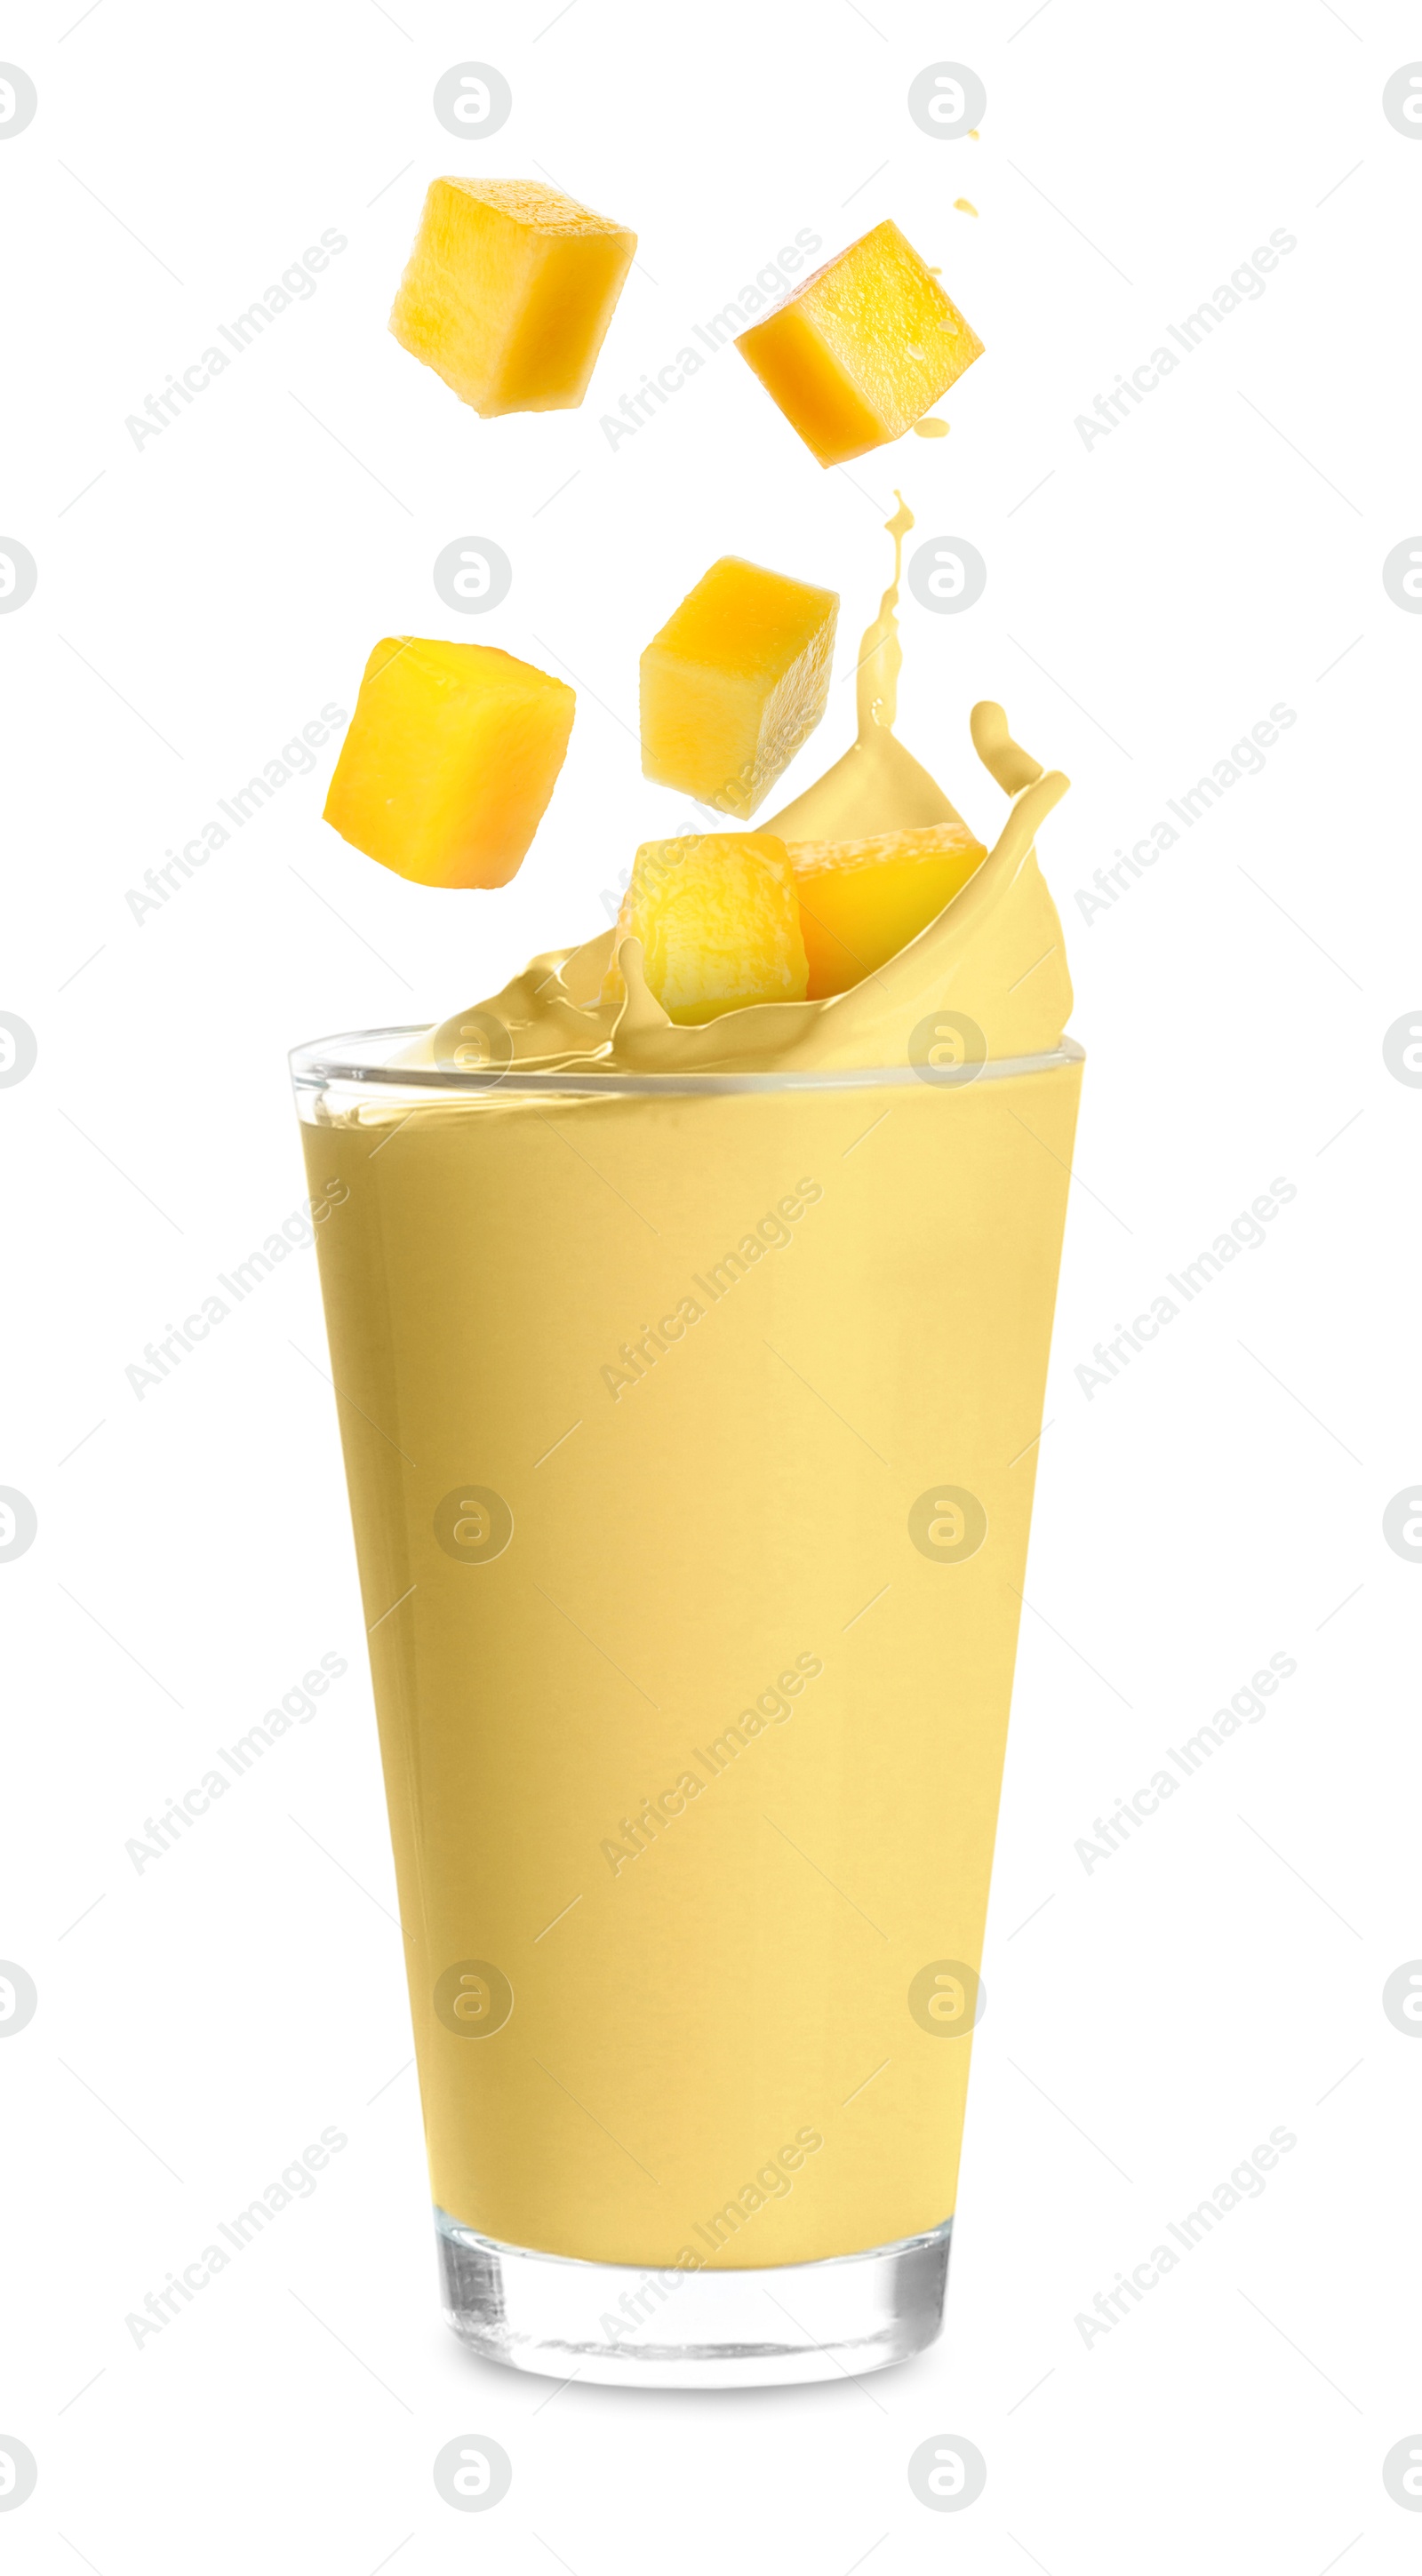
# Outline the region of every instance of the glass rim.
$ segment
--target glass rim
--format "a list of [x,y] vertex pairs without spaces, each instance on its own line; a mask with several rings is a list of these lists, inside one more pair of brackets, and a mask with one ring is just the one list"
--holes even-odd
[[291,1078],[298,1096],[337,1084],[468,1097],[499,1091],[509,1096],[577,1093],[591,1097],[653,1096],[866,1089],[922,1082],[935,1089],[963,1089],[977,1082],[1043,1073],[1085,1061],[1085,1050],[1076,1039],[1064,1035],[1054,1050],[942,1068],[902,1065],[743,1072],[725,1070],[630,1073],[582,1063],[555,1070],[522,1071],[517,1065],[468,1071],[446,1066],[400,1064],[392,1060],[396,1051],[427,1035],[438,1024],[427,1023],[343,1033],[306,1042],[289,1051]]

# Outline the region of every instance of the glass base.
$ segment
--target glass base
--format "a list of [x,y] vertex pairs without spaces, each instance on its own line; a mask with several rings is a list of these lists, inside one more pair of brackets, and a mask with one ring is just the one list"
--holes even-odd
[[694,2272],[611,2265],[570,2259],[489,2240],[435,2208],[443,2308],[453,2330],[484,2357],[527,2372],[606,2384],[675,2388],[726,2388],[832,2380],[890,2366],[916,2355],[935,2339],[942,2326],[952,2219],[929,2232],[862,2253],[789,2266]]

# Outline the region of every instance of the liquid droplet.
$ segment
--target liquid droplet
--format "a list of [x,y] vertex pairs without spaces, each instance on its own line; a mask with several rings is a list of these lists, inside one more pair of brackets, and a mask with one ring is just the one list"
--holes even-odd
[[946,420],[938,418],[925,418],[913,425],[914,434],[926,439],[940,439],[949,435],[950,425]]

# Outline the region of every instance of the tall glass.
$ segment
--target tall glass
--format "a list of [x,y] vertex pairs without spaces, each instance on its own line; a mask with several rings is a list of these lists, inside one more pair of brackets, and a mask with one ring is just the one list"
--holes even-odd
[[809,1075],[466,1074],[397,1064],[417,1030],[330,1039],[294,1056],[324,1295],[379,1720],[447,2314],[461,2336],[513,2366],[610,2381],[714,2386],[822,2378],[902,2360],[939,2331],[1080,1067],[1078,1046],[1009,1062]]

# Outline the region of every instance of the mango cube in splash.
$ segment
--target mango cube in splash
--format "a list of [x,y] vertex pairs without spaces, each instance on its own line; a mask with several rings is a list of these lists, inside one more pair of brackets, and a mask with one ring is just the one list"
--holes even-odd
[[735,344],[822,466],[843,463],[904,435],[941,397],[982,351],[983,344],[895,223],[884,221],[795,288],[772,313],[740,335]]
[[389,319],[393,335],[483,417],[580,405],[636,247],[636,234],[534,180],[436,178],[428,190],[419,231]]
[[[644,980],[673,1023],[698,1026],[733,1010],[756,1003],[804,1000],[807,969],[794,876],[783,842],[771,834],[714,834],[643,844],[638,850],[618,921],[617,937],[635,936],[642,943]],[[620,974],[608,979],[613,993],[621,989]]]
[[563,762],[574,716],[575,694],[565,683],[495,647],[408,637],[383,638],[371,653],[326,800],[324,817],[349,843],[412,882],[441,887],[498,887],[514,876],[535,834]]
[[737,558],[718,559],[689,593],[642,654],[640,688],[643,774],[728,814],[747,819],[823,716],[828,693],[838,606],[837,594]]
[[943,823],[841,842],[792,842],[786,845],[795,875],[809,974],[807,998],[817,1000],[848,990],[875,971],[924,929],[962,888],[988,853],[961,823]]

